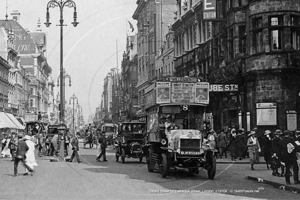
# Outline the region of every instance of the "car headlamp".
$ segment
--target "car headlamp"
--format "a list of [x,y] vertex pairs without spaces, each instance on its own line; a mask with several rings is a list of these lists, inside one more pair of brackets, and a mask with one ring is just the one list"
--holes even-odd
[[167,141],[164,139],[162,139],[161,142],[162,145],[166,145]]

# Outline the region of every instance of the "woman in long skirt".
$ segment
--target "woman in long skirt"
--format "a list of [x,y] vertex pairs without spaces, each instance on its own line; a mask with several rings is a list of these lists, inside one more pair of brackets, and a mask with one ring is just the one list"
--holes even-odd
[[259,162],[259,153],[261,150],[260,145],[258,140],[255,136],[255,131],[251,131],[249,134],[249,137],[247,141],[247,144],[249,155],[251,167],[251,170],[255,170],[254,169],[253,165]]
[[7,135],[2,141],[2,146],[1,157],[6,158],[4,157],[8,157],[11,158],[12,156],[10,152],[9,145],[11,136],[9,135]]
[[[25,162],[27,166],[29,166],[34,172],[34,167],[38,166],[38,165],[35,158],[35,143],[31,141],[31,137],[28,135],[27,134],[24,138],[25,141],[29,149],[28,150],[25,155],[26,155],[26,157]],[[24,174],[26,175],[29,173],[27,172]],[[34,173],[30,174],[33,175],[33,174]]]

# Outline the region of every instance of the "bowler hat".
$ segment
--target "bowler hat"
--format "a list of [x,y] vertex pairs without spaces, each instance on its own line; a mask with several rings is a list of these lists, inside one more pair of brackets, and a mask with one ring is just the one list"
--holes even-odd
[[278,128],[275,132],[275,134],[277,134],[281,135],[282,133],[283,132],[279,129]]
[[271,132],[270,130],[266,130],[264,134],[264,135],[268,135],[272,133]]

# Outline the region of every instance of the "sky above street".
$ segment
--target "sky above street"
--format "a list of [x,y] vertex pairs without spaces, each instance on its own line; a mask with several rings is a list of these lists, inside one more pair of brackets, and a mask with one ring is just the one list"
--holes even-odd
[[[64,59],[64,68],[71,77],[72,83],[71,88],[66,83],[66,99],[68,103],[73,93],[77,96],[78,102],[83,109],[85,121],[87,121],[89,115],[95,112],[96,107],[100,106],[103,89],[104,78],[111,69],[116,67],[121,68],[122,55],[126,45],[126,34],[131,32],[128,22],[129,20],[134,26],[136,32],[136,21],[131,18],[137,6],[136,0],[74,0],[77,7],[77,20],[79,23],[77,27],[73,27],[73,8],[65,7],[63,13],[65,26],[63,31]],[[36,29],[39,17],[42,24],[42,31],[47,34],[47,54],[48,63],[52,69],[52,77],[56,85],[59,74],[60,64],[60,27],[55,25],[59,24],[59,7],[49,9],[51,26],[48,29],[44,24],[46,20],[46,8],[49,0],[7,0],[7,7],[9,19],[11,19],[10,13],[14,10],[18,10],[21,14],[20,19],[20,25],[33,33]],[[5,19],[6,9],[6,0],[0,0],[0,19]],[[59,90],[56,86],[55,91]]]

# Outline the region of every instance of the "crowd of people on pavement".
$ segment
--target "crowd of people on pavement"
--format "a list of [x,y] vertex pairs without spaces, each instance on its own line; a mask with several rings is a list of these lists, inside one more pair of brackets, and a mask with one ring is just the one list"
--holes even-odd
[[[44,132],[40,132],[34,128],[27,132],[28,133],[23,132],[17,133],[14,132],[8,133],[1,132],[0,135],[1,158],[9,157],[13,163],[14,169],[14,176],[18,176],[18,166],[21,162],[25,169],[25,176],[30,174],[33,175],[35,171],[35,167],[38,166],[35,156],[53,156],[57,157],[61,147],[63,141],[64,143],[64,153],[65,161],[69,162],[73,162],[74,158],[76,158],[77,162],[80,163],[82,162],[79,155],[79,138],[81,134],[78,132],[75,134],[71,134],[68,130],[61,130],[58,128],[54,131],[54,135],[50,136]],[[95,159],[99,162],[102,157],[103,161],[107,161],[106,156],[107,141],[106,140],[105,133],[98,129],[97,130],[90,127],[85,131],[84,136],[87,138],[92,138],[93,140],[91,145],[95,144],[97,149],[99,145],[99,151]],[[69,148],[71,152],[69,155]]]
[[37,141],[32,136],[21,133],[15,134],[17,133],[13,132],[7,134],[1,133],[1,156],[2,158],[7,157],[11,158],[11,161],[13,161],[14,171],[14,176],[18,176],[18,166],[20,162],[22,163],[25,169],[25,173],[23,174],[24,176],[29,175],[29,172],[33,175],[35,171],[35,167],[38,166],[38,165],[35,158],[35,152],[36,146],[34,141]]
[[[274,176],[285,177],[286,184],[291,184],[290,180],[290,176],[293,176],[294,182],[296,184],[300,184],[299,179],[300,149],[300,131],[297,130],[293,132],[287,130],[283,131],[277,129],[273,134],[270,130],[266,130],[263,134],[259,134],[257,128],[247,132],[242,128],[237,130],[233,128],[224,132],[222,128],[218,133],[211,129],[207,133],[206,137],[209,141],[213,141],[218,151],[216,154],[217,158],[228,157],[227,153],[229,151],[232,161],[241,160],[247,157],[249,158],[251,167],[250,169],[254,171],[254,165],[259,163],[259,156],[262,154],[266,162],[267,169],[272,169],[272,175]],[[292,167],[293,172],[290,171]]]

